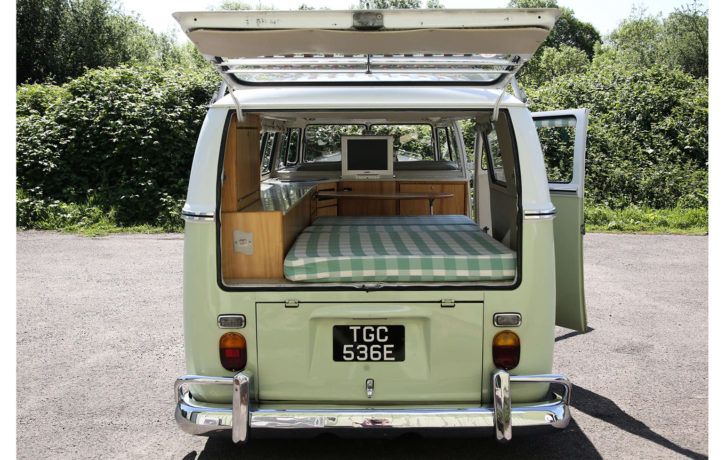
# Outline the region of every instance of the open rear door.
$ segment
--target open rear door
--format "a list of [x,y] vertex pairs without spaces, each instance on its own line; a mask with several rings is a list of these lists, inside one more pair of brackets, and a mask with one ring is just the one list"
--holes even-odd
[[586,142],[588,113],[587,109],[533,113],[533,117],[538,131],[547,169],[551,200],[556,208],[557,216],[554,221],[554,231],[556,266],[556,325],[584,332],[587,325],[584,290],[583,261],[583,236],[585,232],[584,209],[585,150]]
[[557,9],[488,9],[466,10],[433,9],[419,10],[390,10],[242,11],[180,12],[173,15],[189,38],[220,73],[228,85],[234,89],[257,85],[309,85],[313,84],[380,85],[434,85],[485,86],[491,88],[505,88],[516,72],[534,53],[547,36],[562,12]]

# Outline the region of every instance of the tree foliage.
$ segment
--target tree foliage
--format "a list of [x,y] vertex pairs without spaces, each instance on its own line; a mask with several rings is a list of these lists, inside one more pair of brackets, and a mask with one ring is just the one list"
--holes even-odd
[[[562,13],[548,36],[537,51],[518,73],[517,78],[526,86],[537,86],[548,79],[561,74],[552,72],[561,71],[579,71],[583,68],[580,50],[590,61],[598,46],[602,41],[599,33],[592,24],[580,21],[576,18],[572,9],[558,6],[557,0],[510,0],[508,7],[523,8],[560,8]],[[554,64],[548,61],[551,57],[556,57],[558,62]],[[544,53],[548,54],[546,59]]]
[[[18,226],[26,226],[40,220],[76,224],[108,218],[123,225],[151,224],[174,228],[179,224],[178,214],[185,195],[195,142],[209,100],[220,79],[192,44],[178,45],[169,34],[155,34],[134,17],[124,13],[110,0],[17,0],[17,80],[40,84],[21,84],[16,90],[16,137]],[[603,43],[592,25],[578,21],[567,7],[543,46],[518,74],[530,97],[533,111],[590,107],[586,184],[587,201],[612,208],[647,205],[651,208],[707,206],[708,135],[708,16],[698,2],[677,9],[664,18],[636,10]],[[423,0],[372,0],[372,8],[420,8]],[[556,0],[511,0],[510,7],[558,7]],[[225,0],[219,9],[250,9],[247,3]],[[464,129],[469,154],[474,134]],[[427,0],[427,8],[441,8],[440,0]]]
[[201,57],[178,45],[171,34],[157,34],[141,22],[137,17],[124,13],[109,0],[17,0],[16,25],[17,83],[55,81],[60,83],[82,75],[86,70],[101,67],[113,67],[126,63],[161,63],[165,65],[180,63],[195,65]]
[[585,52],[580,49],[566,45],[562,45],[559,49],[554,47],[547,47],[543,48],[538,58],[532,60],[525,64],[526,73],[521,78],[522,84],[528,88],[536,88],[559,76],[585,72],[588,68],[590,64],[590,60]]
[[659,15],[649,15],[644,8],[634,8],[628,18],[619,25],[607,38],[601,59],[616,60],[647,66],[662,64],[680,68],[696,77],[708,77],[708,20],[707,11],[697,2],[676,9],[664,19]]
[[123,67],[94,70],[60,87],[49,85],[26,85],[19,88],[16,131],[17,143],[17,182],[28,199],[45,202],[85,203],[90,200],[107,212],[113,211],[118,222],[127,225],[146,223],[165,225],[179,210],[187,189],[188,177],[197,136],[211,96],[217,87],[218,77],[211,69],[203,71],[178,67],[162,70],[157,67]]
[[553,110],[580,107],[590,109],[588,132],[586,171],[586,197],[590,202],[620,208],[633,204],[660,208],[680,206],[685,207],[707,206],[708,130],[708,84],[677,69],[661,65],[646,67],[619,62],[614,62],[605,66],[589,68],[586,73],[565,75],[552,80],[529,94],[533,110]]

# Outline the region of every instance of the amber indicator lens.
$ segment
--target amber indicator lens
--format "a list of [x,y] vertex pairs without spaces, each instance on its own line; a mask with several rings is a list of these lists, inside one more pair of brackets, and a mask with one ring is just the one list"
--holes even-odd
[[507,370],[513,369],[518,365],[520,357],[520,341],[518,335],[511,331],[508,330],[497,333],[493,339],[492,350],[493,360],[496,367],[500,369]]
[[232,371],[239,371],[244,370],[247,360],[246,340],[241,334],[234,332],[225,333],[220,339],[219,346],[221,364],[226,369]]

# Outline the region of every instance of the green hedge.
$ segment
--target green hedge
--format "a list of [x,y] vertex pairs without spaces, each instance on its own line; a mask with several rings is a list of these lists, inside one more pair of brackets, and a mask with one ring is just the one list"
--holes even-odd
[[218,77],[211,69],[202,71],[178,67],[162,70],[156,67],[123,67],[93,70],[61,87],[49,85],[24,85],[17,89],[17,184],[19,191],[17,224],[22,227],[34,227],[34,220],[42,216],[36,212],[24,212],[52,203],[82,204],[88,203],[112,216],[115,222],[124,226],[151,224],[168,228],[178,226],[179,209],[185,197],[196,140],[210,99],[218,84]]
[[614,210],[603,206],[585,206],[585,221],[588,231],[615,232],[704,234],[708,232],[708,208],[685,209],[681,208],[667,209],[656,209],[632,206]]
[[551,110],[573,108],[590,108],[586,164],[586,197],[590,203],[618,209],[633,205],[657,208],[693,208],[706,207],[708,200],[708,86],[706,80],[697,79],[677,69],[663,67],[645,68],[616,63],[599,67],[592,67],[586,73],[562,76],[529,93],[532,110]]
[[[152,225],[171,229],[180,228],[179,212],[185,196],[196,139],[209,101],[220,80],[212,69],[125,67],[93,70],[64,85],[24,85],[17,88],[17,226],[28,228],[46,228],[47,221],[72,227],[100,221],[99,212],[117,226]],[[588,136],[586,195],[588,205],[619,209],[631,207],[662,208],[705,208],[707,204],[708,108],[707,83],[676,70],[658,67],[650,69],[614,64],[591,67],[586,73],[556,78],[538,89],[528,91],[533,111],[585,107],[591,108]]]

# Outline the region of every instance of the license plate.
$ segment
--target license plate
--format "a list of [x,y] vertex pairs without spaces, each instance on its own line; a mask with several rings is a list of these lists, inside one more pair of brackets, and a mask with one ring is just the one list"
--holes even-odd
[[403,325],[381,325],[377,326],[371,325],[335,325],[333,329],[333,361],[405,361],[405,331]]

